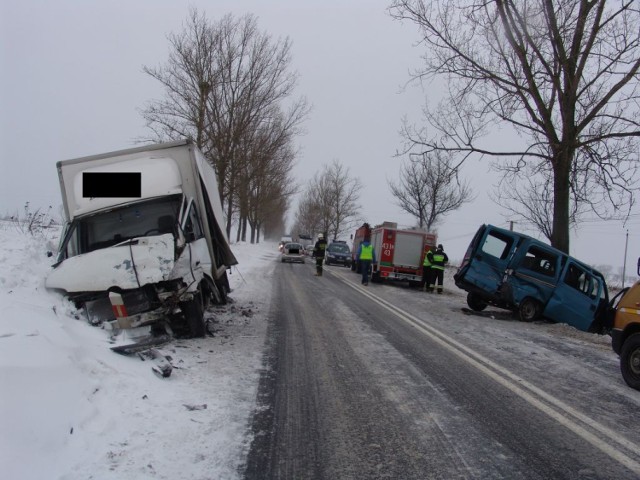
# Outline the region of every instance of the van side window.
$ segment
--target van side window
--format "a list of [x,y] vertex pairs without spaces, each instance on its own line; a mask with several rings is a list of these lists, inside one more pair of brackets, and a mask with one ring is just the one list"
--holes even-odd
[[486,237],[481,249],[485,253],[503,260],[507,258],[511,249],[511,245],[513,244],[513,238],[503,235],[498,232],[490,232]]
[[531,246],[526,253],[526,255],[522,263],[522,267],[543,275],[551,277],[555,277],[556,273],[557,257],[556,255],[552,253],[535,246]]
[[195,204],[192,203],[185,226],[184,232],[187,242],[191,242],[199,239],[203,237],[203,232],[200,223]]
[[592,298],[596,298],[598,291],[598,284],[587,271],[575,264],[571,263],[569,266],[565,275],[564,282],[575,289]]

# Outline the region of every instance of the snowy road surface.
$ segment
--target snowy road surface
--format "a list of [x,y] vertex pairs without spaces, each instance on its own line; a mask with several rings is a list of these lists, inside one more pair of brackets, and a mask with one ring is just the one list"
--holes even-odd
[[464,293],[453,287],[449,269],[445,295],[431,295],[403,287],[373,284],[361,288],[357,275],[342,267],[328,267],[323,278],[314,278],[312,264],[281,264],[276,244],[234,244],[232,249],[241,262],[230,277],[233,303],[212,307],[206,314],[215,333],[205,338],[175,340],[164,348],[175,368],[170,378],[158,379],[146,361],[113,353],[109,332],[92,326],[61,296],[44,290],[43,281],[54,260],[45,254],[57,244],[57,232],[33,236],[0,221],[0,463],[4,479],[199,480],[249,478],[338,479],[409,478],[521,479],[613,479],[640,478],[639,430],[640,393],[625,386],[608,337],[583,333],[565,325],[520,323],[501,310],[487,310],[483,315],[463,315]]
[[265,360],[253,422],[254,439],[245,471],[245,478],[391,479],[499,479],[631,479],[640,477],[640,432],[636,426],[640,411],[640,392],[628,389],[620,377],[617,358],[610,348],[609,337],[583,333],[564,325],[520,323],[503,311],[489,310],[480,315],[465,315],[464,295],[450,283],[444,295],[433,295],[398,286],[375,284],[362,287],[358,275],[341,267],[327,267],[322,278],[313,277],[313,266],[281,264],[276,269]]

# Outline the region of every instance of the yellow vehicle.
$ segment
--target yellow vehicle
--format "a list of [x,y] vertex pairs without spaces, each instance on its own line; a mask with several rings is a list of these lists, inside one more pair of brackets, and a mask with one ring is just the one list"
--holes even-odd
[[[626,383],[635,390],[640,390],[640,281],[637,281],[632,287],[623,290],[612,299],[614,317],[611,332],[613,350],[620,356],[620,366],[622,375]],[[640,277],[640,258],[638,264],[638,274]]]

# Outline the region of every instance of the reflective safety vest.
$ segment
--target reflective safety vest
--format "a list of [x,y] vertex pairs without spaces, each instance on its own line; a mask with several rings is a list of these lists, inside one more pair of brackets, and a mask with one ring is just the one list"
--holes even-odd
[[444,270],[444,266],[446,257],[443,253],[434,253],[432,257],[433,265],[432,263],[432,268],[442,270]]
[[426,253],[424,258],[423,265],[425,267],[431,267],[432,265],[430,260],[429,259],[429,252]]
[[360,257],[358,258],[361,260],[372,260],[373,258],[373,246],[371,245],[365,246],[367,245],[361,245]]

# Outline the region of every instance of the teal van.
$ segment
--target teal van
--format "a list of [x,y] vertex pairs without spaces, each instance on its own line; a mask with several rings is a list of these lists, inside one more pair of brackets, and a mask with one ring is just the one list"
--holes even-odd
[[482,225],[475,235],[465,254],[462,264],[454,276],[456,285],[467,292],[467,303],[473,311],[482,311],[489,305],[516,311],[522,321],[532,321],[543,316],[552,321],[565,323],[584,331],[600,332],[604,326],[608,303],[608,293],[604,276],[589,266],[551,246],[529,236],[490,225]]

